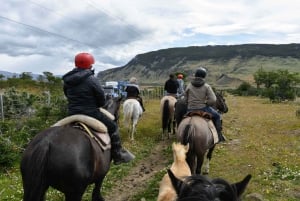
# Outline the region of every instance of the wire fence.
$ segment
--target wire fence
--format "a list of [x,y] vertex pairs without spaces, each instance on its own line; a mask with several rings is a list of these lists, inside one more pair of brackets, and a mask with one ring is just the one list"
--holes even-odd
[[[62,100],[63,98],[66,103],[65,96],[52,96],[49,91],[44,91],[41,95],[37,96],[36,95],[32,96],[31,94],[25,93],[20,93],[22,94],[16,93],[4,94],[0,94],[0,117],[2,121],[7,120],[16,120],[22,118],[30,117],[36,114],[37,108],[47,107],[49,110],[60,109]],[[153,99],[160,99],[163,97],[164,93],[163,87],[149,87],[141,89],[141,96],[145,101]]]

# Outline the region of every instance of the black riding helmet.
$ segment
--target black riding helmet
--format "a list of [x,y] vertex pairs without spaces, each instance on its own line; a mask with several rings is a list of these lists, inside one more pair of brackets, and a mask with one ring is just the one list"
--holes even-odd
[[203,67],[201,67],[197,69],[194,76],[197,77],[205,78],[207,73],[207,70]]

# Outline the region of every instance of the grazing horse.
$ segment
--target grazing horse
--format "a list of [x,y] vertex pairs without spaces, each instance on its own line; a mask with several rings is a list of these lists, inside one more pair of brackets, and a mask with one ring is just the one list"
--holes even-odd
[[131,140],[134,140],[134,135],[136,131],[136,128],[138,121],[142,115],[143,111],[141,106],[137,99],[128,99],[124,101],[123,106],[123,110],[124,124],[127,129],[128,127],[128,131]]
[[205,176],[201,175],[195,175],[187,177],[182,181],[175,176],[171,170],[167,170],[169,175],[173,186],[176,191],[177,195],[176,201],[211,201],[215,200],[222,201],[241,201],[241,196],[244,192],[251,178],[251,174],[247,175],[242,181],[231,184],[227,181],[221,178],[211,179]]
[[[100,191],[104,179],[110,167],[111,159],[110,141],[107,133],[103,133],[108,140],[105,147],[100,147],[98,143],[87,134],[82,128],[73,127],[72,123],[65,125],[51,127],[37,134],[31,141],[22,155],[21,166],[20,166],[22,177],[24,193],[23,197],[23,201],[44,201],[46,192],[50,186],[65,194],[65,201],[81,201],[83,195],[88,185],[94,184],[94,188],[92,194],[92,201],[104,201]],[[109,99],[106,109],[114,115],[121,104],[121,99]]]
[[[197,115],[191,116],[184,118],[182,117],[186,114],[187,106],[184,100],[178,100],[175,106],[175,117],[178,124],[177,133],[177,138],[181,143],[185,144],[189,143],[190,147],[189,151],[187,155],[187,161],[190,167],[193,174],[200,174],[203,162],[205,162],[205,168],[203,173],[208,174],[209,172],[209,161],[211,160],[213,151],[214,150],[216,141],[214,139],[212,132],[215,128],[211,126],[211,121],[209,121],[205,118],[201,117]],[[217,96],[217,102],[216,107],[222,112],[228,111],[225,101],[220,101],[221,96]],[[223,103],[224,105],[220,104]]]
[[170,138],[171,128],[172,125],[172,133],[175,134],[176,124],[176,122],[174,118],[175,108],[175,104],[177,101],[177,99],[173,96],[165,96],[161,99],[160,103],[160,107],[162,124],[162,140],[167,134],[168,139]]
[[[186,161],[186,153],[188,152],[189,146],[187,145],[183,145],[180,143],[175,143],[175,141],[172,145],[173,155],[173,162],[170,168],[175,175],[180,178],[188,176],[191,176],[191,172],[189,167]],[[157,201],[174,201],[176,198],[176,192],[174,189],[169,176],[167,175],[169,174],[165,174],[160,183],[159,193],[158,196]]]

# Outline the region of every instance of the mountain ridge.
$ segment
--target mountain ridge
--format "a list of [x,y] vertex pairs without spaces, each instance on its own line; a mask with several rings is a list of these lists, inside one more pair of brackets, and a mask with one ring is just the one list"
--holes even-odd
[[254,44],[232,45],[200,46],[181,47],[158,50],[137,55],[123,66],[99,72],[97,76],[101,81],[118,80],[127,80],[133,76],[138,78],[140,84],[154,84],[161,85],[167,80],[170,73],[174,73],[181,72],[188,76],[186,82],[191,78],[195,70],[200,66],[205,66],[208,70],[208,74],[207,81],[218,87],[235,87],[244,81],[253,82],[253,73],[262,68],[268,71],[282,69],[286,69],[292,72],[296,72],[300,73],[300,44],[293,43],[291,44]]

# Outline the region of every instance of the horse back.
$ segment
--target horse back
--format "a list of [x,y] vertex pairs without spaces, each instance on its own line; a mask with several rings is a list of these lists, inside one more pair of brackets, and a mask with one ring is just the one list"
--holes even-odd
[[[23,180],[29,184],[36,183],[40,185],[44,184],[47,186],[51,186],[63,192],[70,191],[75,185],[78,186],[78,181],[82,181],[82,185],[87,185],[88,182],[92,183],[97,174],[99,175],[102,170],[104,176],[109,169],[110,157],[110,149],[105,160],[104,153],[99,146],[96,146],[84,132],[70,126],[58,126],[56,127],[52,127],[45,130],[36,135],[25,150],[22,158],[21,169]],[[28,177],[36,178],[38,175],[45,180],[41,181],[29,181]]]
[[194,116],[190,117],[187,117],[183,119],[180,123],[178,127],[177,136],[177,140],[185,144],[186,142],[183,141],[187,141],[193,145],[192,147],[199,146],[205,149],[209,149],[213,144],[213,135],[208,123],[209,120],[199,116]]

